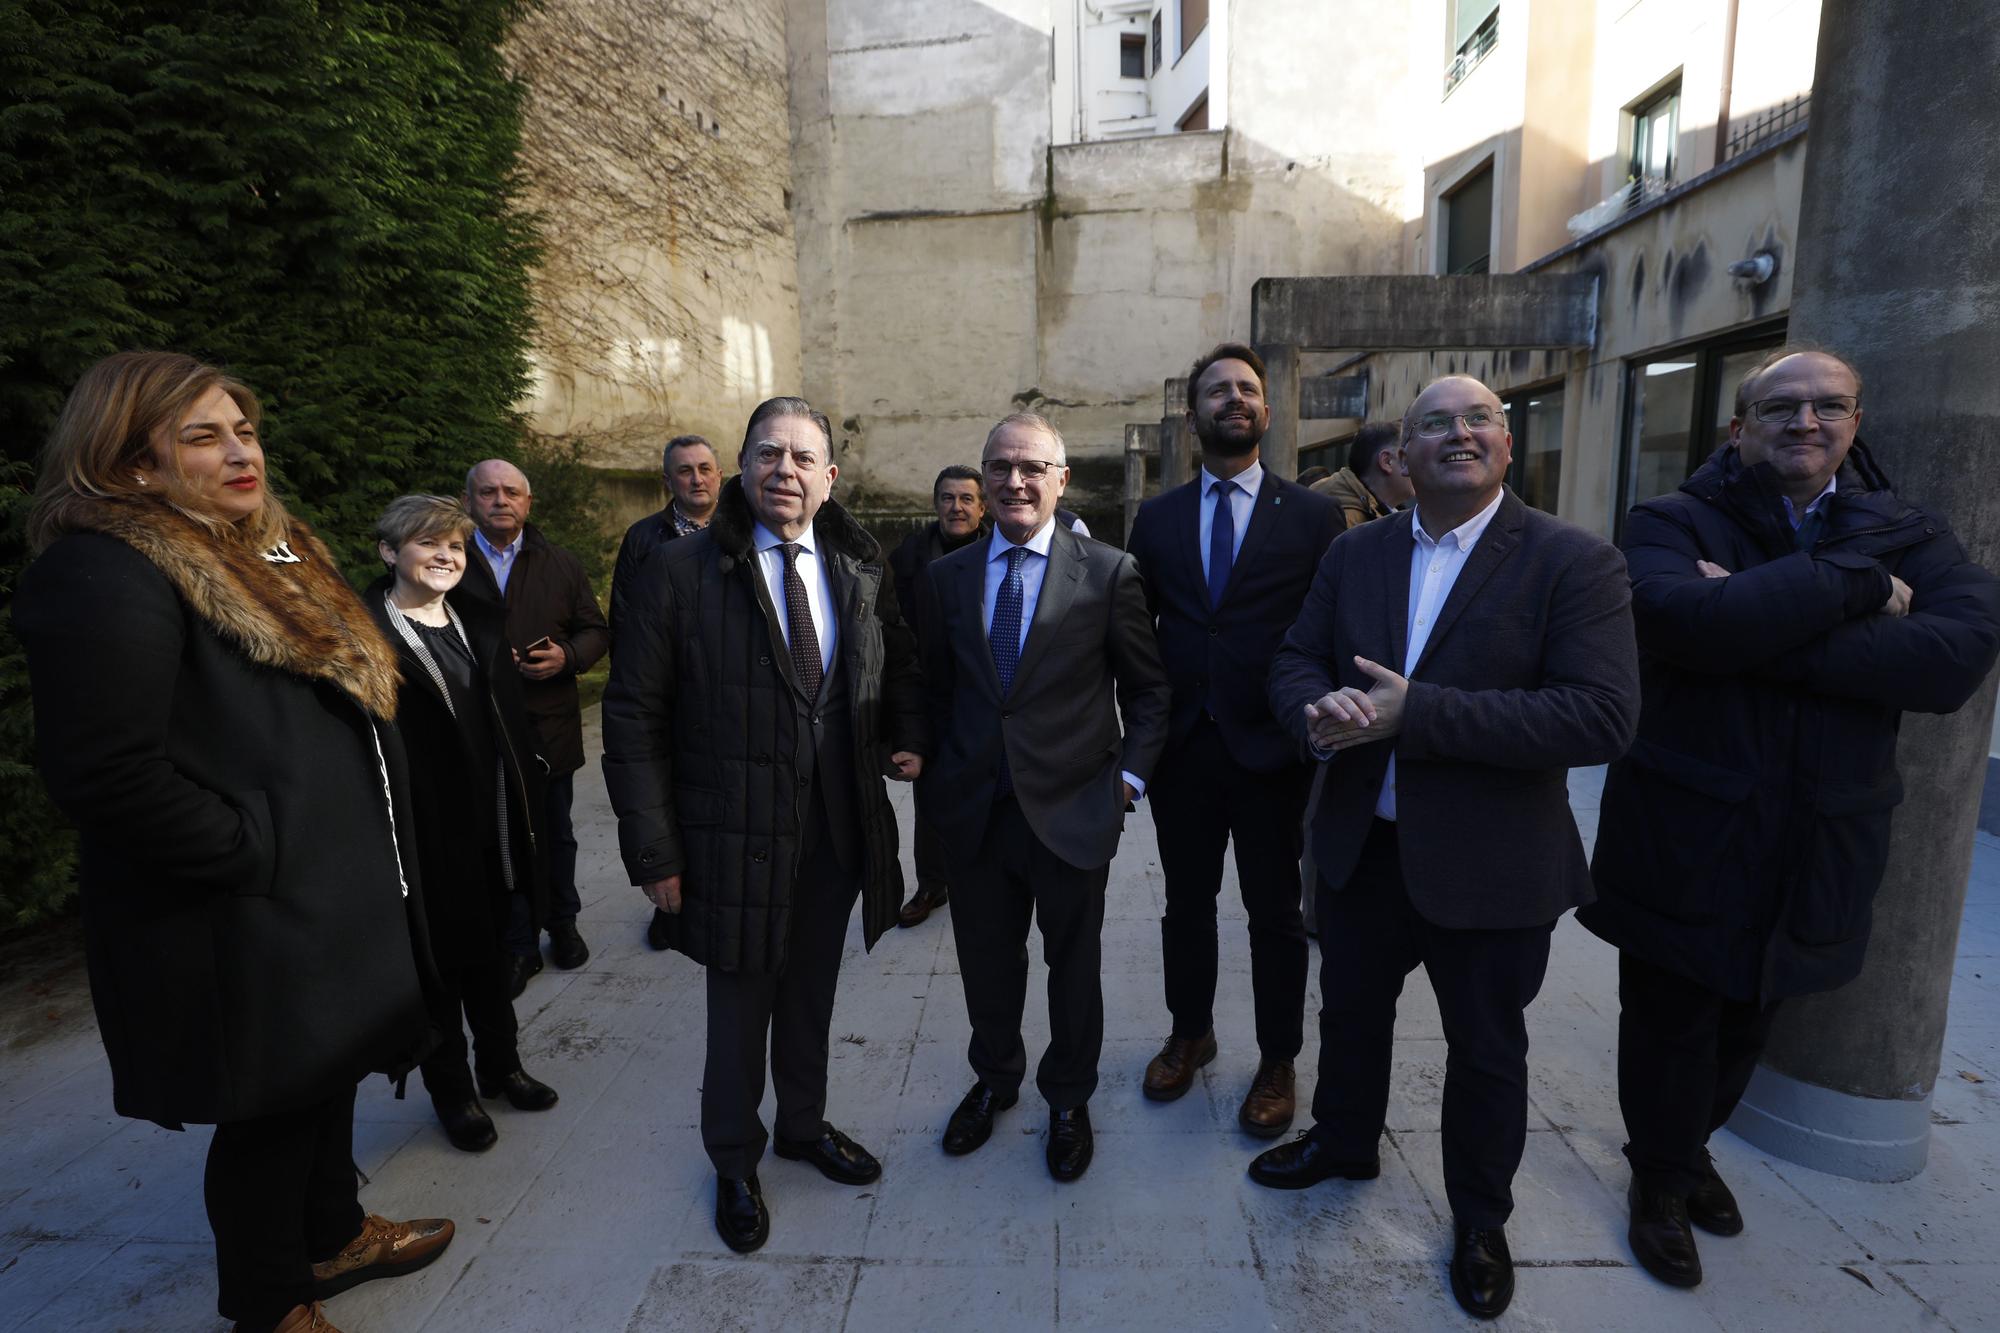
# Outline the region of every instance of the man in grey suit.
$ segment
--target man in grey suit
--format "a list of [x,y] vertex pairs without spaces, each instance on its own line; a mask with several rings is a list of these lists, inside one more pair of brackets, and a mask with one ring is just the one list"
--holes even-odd
[[1447,376],[1422,391],[1402,421],[1401,460],[1415,491],[1415,510],[1352,529],[1334,541],[1270,673],[1270,704],[1303,747],[1327,765],[1324,793],[1311,833],[1320,875],[1322,1042],[1311,1132],[1253,1162],[1251,1179],[1279,1189],[1375,1176],[1387,1102],[1396,1001],[1409,971],[1422,963],[1435,990],[1448,1047],[1442,1126],[1444,1178],[1455,1225],[1450,1287],[1467,1312],[1489,1319],[1507,1308],[1515,1281],[1503,1228],[1512,1210],[1511,1180],[1526,1144],[1526,1008],[1542,985],[1554,921],[1593,896],[1581,842],[1567,802],[1566,770],[1616,759],[1633,738],[1638,709],[1637,661],[1624,561],[1610,542],[1525,506],[1503,485],[1512,449],[1499,400],[1478,380]]
[[952,925],[973,1033],[967,1055],[978,1080],[949,1120],[943,1147],[953,1156],[973,1152],[990,1136],[995,1114],[1015,1103],[1027,1064],[1021,1030],[1028,970],[1026,946],[1031,915],[1040,926],[1047,961],[1051,1040],[1037,1071],[1037,1086],[1052,1110],[1047,1165],[1057,1180],[1075,1180],[1088,1167],[1094,1147],[1086,1103],[1095,1090],[1102,1033],[1100,941],[1108,867],[1122,832],[1124,810],[1141,794],[1164,745],[1170,692],[1135,562],[1129,555],[1074,533],[1055,519],[1068,476],[1063,440],[1050,422],[1018,413],[995,425],[983,449],[982,472],[996,527],[991,538],[946,555],[926,569],[918,619],[930,714],[938,729],[939,751],[918,789],[919,810],[951,848]]

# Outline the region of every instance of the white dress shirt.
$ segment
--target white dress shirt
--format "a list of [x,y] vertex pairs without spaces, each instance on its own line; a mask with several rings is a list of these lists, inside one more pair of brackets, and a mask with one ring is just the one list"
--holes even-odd
[[[1054,523],[1052,518],[1039,527],[1022,546],[1031,554],[1022,562],[1023,598],[1019,649],[1025,646],[1047,570]],[[996,525],[990,537],[984,574],[983,619],[989,640],[999,591],[1006,578],[1009,553],[1015,546]],[[1122,772],[1123,779],[1143,798],[1145,783],[1129,772]]]
[[524,533],[517,534],[516,538],[504,548],[495,548],[480,530],[475,528],[474,539],[487,561],[499,589],[504,599],[512,567],[523,545]]
[[[1239,489],[1229,496],[1234,527],[1234,542],[1231,553],[1232,565],[1241,548],[1246,532],[1254,513],[1256,497],[1260,490],[1264,474],[1260,461],[1228,480]],[[1214,516],[1218,497],[1214,489],[1223,479],[1216,477],[1204,467],[1200,473],[1202,487],[1199,514],[1198,546],[1205,582],[1208,577]]]
[[[824,563],[817,554],[814,528],[810,527],[794,541],[801,547],[796,564],[805,589],[825,673],[832,673],[837,639],[837,618],[833,613],[834,597]],[[780,547],[785,541],[758,522],[753,528],[753,542],[760,568],[783,626],[787,645],[791,644],[792,632],[784,583],[785,559]]]
[[[1499,506],[1504,490],[1469,520],[1434,540],[1423,527],[1420,507],[1412,515],[1413,548],[1409,578],[1409,614],[1405,660],[1398,669],[1407,678],[1420,659],[1437,619],[1470,555]],[[1375,812],[1379,818],[1396,820],[1396,758],[1392,749]]]

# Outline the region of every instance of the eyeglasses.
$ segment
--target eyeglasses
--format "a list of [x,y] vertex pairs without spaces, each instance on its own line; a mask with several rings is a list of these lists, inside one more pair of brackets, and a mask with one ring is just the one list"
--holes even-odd
[[1463,414],[1434,413],[1418,418],[1414,424],[1413,430],[1417,436],[1432,439],[1441,438],[1451,433],[1454,421],[1463,421],[1467,429],[1474,432],[1481,432],[1499,426],[1502,422],[1501,415],[1491,409],[1480,407]]
[[1024,481],[1038,481],[1047,477],[1052,471],[1064,465],[1045,460],[1023,460],[1016,462],[995,459],[982,462],[982,472],[987,481],[995,485],[1005,485],[1017,470]]
[[1858,399],[1850,395],[1804,400],[1777,398],[1759,400],[1748,405],[1748,411],[1757,421],[1767,424],[1782,424],[1791,421],[1802,406],[1809,406],[1817,420],[1824,422],[1845,420],[1854,416],[1858,409]]

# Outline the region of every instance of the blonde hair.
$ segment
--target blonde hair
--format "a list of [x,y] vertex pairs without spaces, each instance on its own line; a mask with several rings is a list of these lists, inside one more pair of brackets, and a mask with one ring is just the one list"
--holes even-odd
[[398,551],[405,543],[427,537],[451,535],[463,539],[468,537],[475,527],[474,521],[455,499],[438,495],[415,494],[400,497],[390,502],[378,520],[375,530],[378,541]]
[[[250,389],[218,368],[181,353],[132,350],[115,354],[92,365],[72,388],[46,444],[28,523],[29,543],[37,553],[66,532],[90,525],[78,521],[80,511],[95,501],[114,500],[163,504],[202,525],[216,538],[242,540],[261,550],[286,538],[291,518],[267,483],[260,508],[240,523],[231,523],[209,509],[183,472],[177,448],[154,449],[155,433],[172,430],[199,399],[218,387],[231,396],[253,426],[261,423],[261,405]],[[137,472],[150,468],[161,484],[141,485]]]

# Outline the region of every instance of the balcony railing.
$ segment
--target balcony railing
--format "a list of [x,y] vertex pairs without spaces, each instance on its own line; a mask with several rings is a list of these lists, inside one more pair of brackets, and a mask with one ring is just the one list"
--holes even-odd
[[1497,8],[1459,50],[1447,69],[1444,78],[1443,95],[1448,96],[1485,58],[1492,50],[1497,42],[1499,12]]
[[1759,144],[1807,120],[1810,107],[1810,93],[1802,93],[1755,116],[1731,133],[1724,160],[1730,160],[1755,147]]

